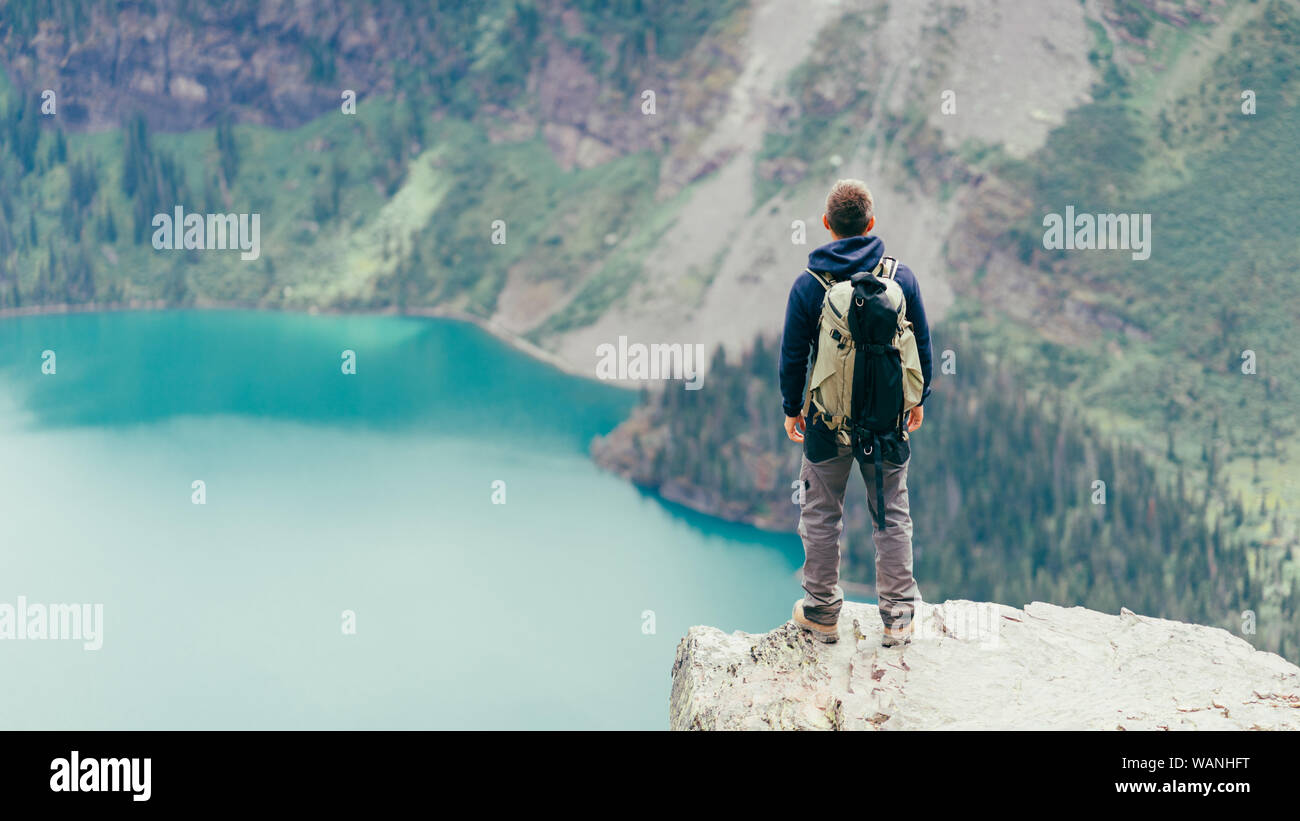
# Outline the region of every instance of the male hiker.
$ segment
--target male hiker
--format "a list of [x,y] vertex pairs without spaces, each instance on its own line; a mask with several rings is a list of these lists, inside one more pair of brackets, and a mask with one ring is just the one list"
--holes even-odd
[[[788,298],[779,370],[787,436],[804,447],[800,479],[803,491],[799,529],[805,549],[804,597],[795,603],[792,620],[822,642],[836,642],[843,595],[839,582],[839,541],[847,482],[855,459],[860,463],[873,524],[876,555],[876,586],[886,648],[904,644],[911,640],[913,612],[921,597],[913,576],[912,527],[906,481],[909,455],[908,435],[922,426],[924,398],[930,393],[931,357],[929,330],[916,277],[908,267],[886,256],[882,240],[869,234],[875,224],[872,196],[863,181],[840,179],[829,192],[823,222],[833,240],[810,253],[807,269],[796,278]],[[803,391],[812,352],[814,369],[806,398]]]

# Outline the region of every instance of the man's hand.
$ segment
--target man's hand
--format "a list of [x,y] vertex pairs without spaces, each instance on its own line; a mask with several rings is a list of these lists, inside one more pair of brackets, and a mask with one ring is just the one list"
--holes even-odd
[[921,427],[923,420],[923,406],[918,405],[910,410],[907,427],[909,433],[915,431]]
[[786,416],[784,424],[786,434],[791,441],[800,442],[804,442],[804,432],[806,427],[803,415],[801,414],[795,416]]

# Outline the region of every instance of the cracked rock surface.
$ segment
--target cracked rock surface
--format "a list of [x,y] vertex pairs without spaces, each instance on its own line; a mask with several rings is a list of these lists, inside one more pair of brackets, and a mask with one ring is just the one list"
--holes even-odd
[[952,601],[920,607],[912,644],[899,648],[881,648],[881,623],[876,606],[846,602],[841,614],[838,643],[825,646],[789,622],[767,634],[725,633],[713,627],[692,627],[677,648],[670,705],[670,727],[675,730],[700,729],[1097,729],[1101,730],[1210,729],[1300,729],[1300,668],[1221,629],[1139,616],[1124,609],[1118,616],[1035,602],[1020,609],[989,603]]

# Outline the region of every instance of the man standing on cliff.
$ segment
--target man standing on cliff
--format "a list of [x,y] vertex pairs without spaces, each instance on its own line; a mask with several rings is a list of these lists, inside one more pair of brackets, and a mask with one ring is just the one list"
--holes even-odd
[[[867,186],[859,180],[839,180],[827,198],[823,222],[833,240],[810,253],[807,270],[798,275],[789,294],[781,350],[779,371],[787,438],[804,446],[800,478],[804,494],[798,528],[805,548],[804,597],[795,603],[792,621],[823,642],[836,642],[843,592],[839,584],[839,544],[845,495],[854,457],[853,450],[834,434],[818,411],[805,418],[804,390],[810,355],[818,338],[823,302],[829,286],[856,273],[878,271],[885,256],[882,240],[869,234],[874,226],[873,200]],[[912,526],[906,482],[909,458],[908,435],[921,427],[924,407],[919,403],[906,414],[906,431],[895,435],[896,441],[881,445],[883,473],[862,468],[868,503],[875,526],[876,588],[884,629],[883,646],[890,647],[910,642],[913,616],[921,595],[913,575]],[[924,382],[920,403],[930,394],[932,357],[929,330],[916,276],[906,265],[891,262],[892,274],[906,301],[905,317],[911,323]],[[876,476],[883,475],[882,486],[876,487]]]

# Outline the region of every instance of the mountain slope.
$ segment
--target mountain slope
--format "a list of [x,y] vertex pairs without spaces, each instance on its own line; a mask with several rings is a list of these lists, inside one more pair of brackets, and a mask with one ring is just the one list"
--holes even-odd
[[[0,85],[6,128],[0,132],[0,307],[161,299],[180,304],[226,302],[271,307],[334,309],[413,307],[464,310],[484,318],[494,313],[512,268],[534,273],[566,302],[584,267],[600,270],[607,238],[653,217],[665,147],[688,141],[715,112],[714,98],[698,92],[699,81],[725,86],[735,74],[722,35],[746,16],[737,4],[494,1],[474,4],[352,3],[345,4],[161,3],[153,14],[133,3],[100,2],[83,7],[19,1],[0,22],[0,45],[10,82]],[[261,258],[250,263],[215,254],[156,254],[149,244],[150,218],[179,204],[191,212],[260,213],[265,236]],[[672,116],[648,117],[640,112],[642,90],[652,85]],[[56,92],[57,111],[43,113],[43,88]],[[495,221],[507,224],[505,244],[491,243]],[[356,91],[356,114],[346,112],[345,90]]]
[[[1050,395],[1101,433],[1138,450],[1167,487],[1180,475],[1200,499],[1204,534],[1218,526],[1258,550],[1233,579],[1264,593],[1259,611],[1280,612],[1296,571],[1296,530],[1285,514],[1300,509],[1296,330],[1300,296],[1288,283],[1300,255],[1289,217],[1296,209],[1300,8],[1294,0],[1085,0],[902,3],[513,0],[472,3],[256,3],[9,0],[0,16],[0,311],[41,310],[64,304],[240,305],[301,310],[397,310],[465,315],[529,340],[576,372],[593,374],[598,346],[620,338],[721,347],[734,362],[778,327],[789,282],[823,235],[817,222],[826,186],[838,176],[864,176],[876,192],[880,234],[920,274],[940,351],[950,351],[959,373],[987,352],[1022,376],[1020,390]],[[1153,256],[1139,263],[1123,252],[1065,253],[1043,248],[1043,217],[1064,210],[1152,214]],[[261,254],[157,252],[150,246],[151,218],[180,204],[188,211],[261,214]],[[676,420],[679,447],[701,449],[687,419]],[[705,474],[739,473],[744,458],[726,456]],[[745,402],[772,408],[777,397],[753,387]],[[57,92],[58,113],[41,113],[43,89]],[[356,114],[341,110],[343,90],[358,92]],[[752,516],[753,499],[740,495],[736,516]],[[1256,113],[1242,111],[1245,90],[1255,93]],[[1240,371],[1249,350],[1258,372]]]

